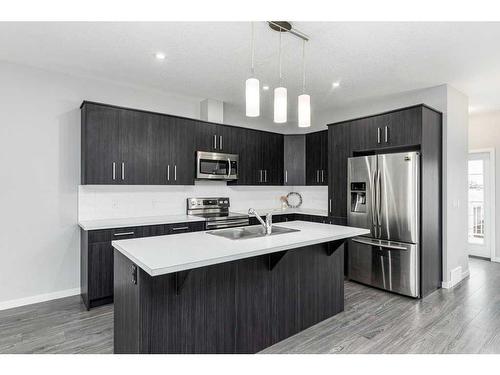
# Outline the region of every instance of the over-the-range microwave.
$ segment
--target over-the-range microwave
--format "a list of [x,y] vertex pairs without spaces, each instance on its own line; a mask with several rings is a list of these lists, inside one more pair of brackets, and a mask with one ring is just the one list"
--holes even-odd
[[239,164],[239,156],[236,154],[230,154],[210,152],[197,151],[196,164],[196,179],[223,180],[238,180]]

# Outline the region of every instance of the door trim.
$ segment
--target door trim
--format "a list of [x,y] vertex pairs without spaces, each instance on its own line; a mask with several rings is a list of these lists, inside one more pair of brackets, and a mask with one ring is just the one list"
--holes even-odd
[[495,148],[482,148],[480,149],[475,149],[469,150],[469,154],[488,153],[490,161],[489,163],[490,167],[489,173],[490,187],[490,227],[490,258],[492,262],[500,262],[500,257],[496,257],[496,238],[495,234],[496,230],[496,222],[495,218],[496,214],[496,207],[495,198],[496,194],[495,185]]

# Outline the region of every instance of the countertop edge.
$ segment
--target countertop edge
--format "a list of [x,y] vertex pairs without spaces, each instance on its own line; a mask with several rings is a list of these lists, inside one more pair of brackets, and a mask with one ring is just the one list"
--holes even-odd
[[[181,220],[173,219],[170,220],[168,219],[161,220],[161,219],[149,221],[145,222],[140,220],[142,218],[138,218],[137,222],[134,223],[134,218],[131,218],[131,221],[127,223],[117,224],[112,224],[97,225],[87,224],[95,221],[92,220],[86,220],[78,222],[78,226],[85,231],[100,230],[114,229],[130,227],[137,227],[157,225],[161,225],[174,224],[188,222],[205,222],[206,220],[200,217],[191,216]],[[117,220],[123,220],[122,218]],[[97,221],[102,219],[98,219]],[[108,219],[111,221],[112,219]]]
[[270,254],[281,251],[304,247],[316,244],[329,242],[341,239],[347,239],[369,233],[369,231],[361,228],[357,228],[350,233],[332,236],[313,240],[309,240],[292,244],[275,247],[268,249],[261,249],[244,253],[245,254],[236,254],[231,256],[227,256],[203,260],[157,269],[151,269],[129,253],[115,241],[112,241],[112,247],[119,251],[148,274],[153,277],[203,267],[249,258],[262,255]]

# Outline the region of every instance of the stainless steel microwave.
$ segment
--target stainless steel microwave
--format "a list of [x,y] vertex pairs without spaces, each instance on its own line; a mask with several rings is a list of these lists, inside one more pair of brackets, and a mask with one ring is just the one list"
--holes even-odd
[[197,151],[196,166],[196,178],[199,179],[222,180],[238,180],[239,164],[239,156],[236,154],[230,154],[210,152]]

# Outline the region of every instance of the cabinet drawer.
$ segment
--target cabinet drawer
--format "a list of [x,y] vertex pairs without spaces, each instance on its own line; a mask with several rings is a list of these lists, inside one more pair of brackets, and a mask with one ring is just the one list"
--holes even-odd
[[192,232],[197,231],[201,231],[205,230],[205,223],[203,222],[187,222],[183,223],[169,224],[165,226],[165,231],[167,235],[182,233]]
[[104,242],[109,242],[115,240],[143,237],[143,227],[128,227],[124,228],[120,228],[99,230],[95,230],[89,231],[88,238],[89,243]]
[[156,225],[146,226],[142,228],[142,236],[145,237],[158,236],[165,235],[167,234],[166,225],[162,224],[160,225]]

